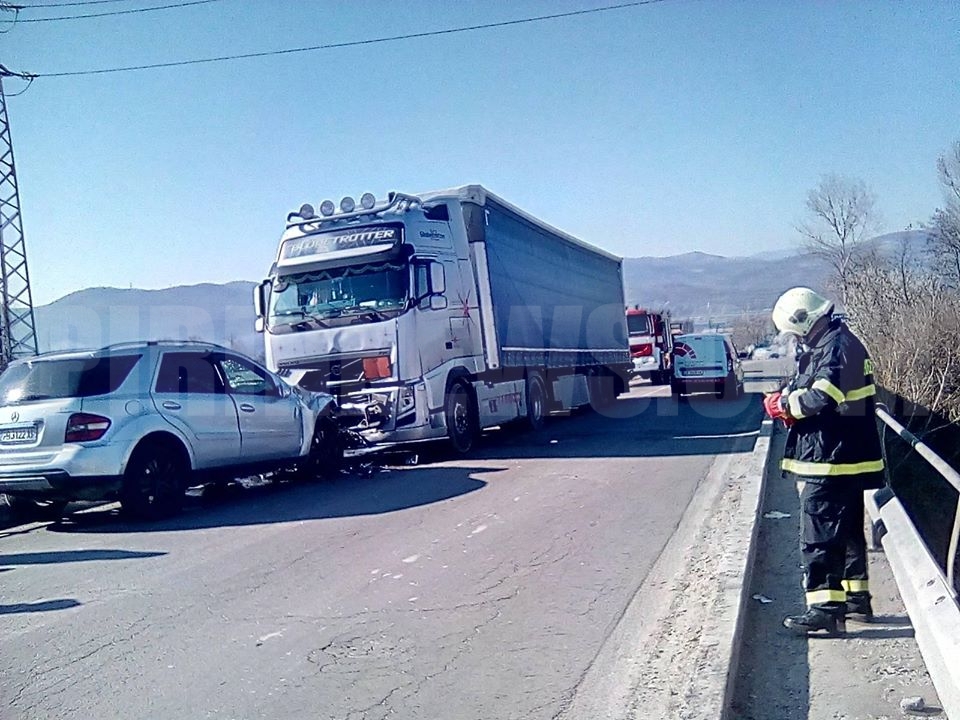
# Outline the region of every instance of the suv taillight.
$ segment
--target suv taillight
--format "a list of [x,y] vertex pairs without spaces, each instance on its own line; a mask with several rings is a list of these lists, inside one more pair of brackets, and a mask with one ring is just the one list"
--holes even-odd
[[74,413],[68,418],[64,442],[79,442],[99,440],[106,432],[112,423],[110,419],[99,415],[84,413]]

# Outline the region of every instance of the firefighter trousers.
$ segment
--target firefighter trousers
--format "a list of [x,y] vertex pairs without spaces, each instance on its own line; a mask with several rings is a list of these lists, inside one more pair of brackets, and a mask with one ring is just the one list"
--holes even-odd
[[864,530],[864,512],[863,485],[855,475],[836,478],[806,478],[800,494],[802,512],[801,527],[801,554],[804,571],[804,588],[808,606],[832,610],[844,609],[848,593],[867,595],[869,591],[868,580],[866,542]]

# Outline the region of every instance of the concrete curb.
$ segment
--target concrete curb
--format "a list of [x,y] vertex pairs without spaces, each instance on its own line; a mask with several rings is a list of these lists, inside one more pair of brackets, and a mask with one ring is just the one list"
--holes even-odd
[[742,541],[737,547],[727,548],[724,566],[740,576],[739,586],[731,586],[728,592],[736,595],[736,601],[729,604],[735,611],[735,617],[729,617],[729,610],[720,620],[733,628],[728,645],[722,653],[727,665],[722,696],[722,705],[713,716],[725,720],[730,717],[730,707],[734,694],[737,678],[744,625],[744,618],[755,562],[757,539],[759,531],[759,519],[766,487],[766,478],[772,444],[771,439],[774,432],[774,421],[764,418],[760,434],[752,454],[748,483],[744,486],[741,505],[739,510],[738,525],[745,527],[749,524],[750,532],[741,536]]
[[901,596],[915,630],[916,642],[947,717],[953,720],[960,720],[960,607],[947,586],[945,577],[922,541],[915,527],[898,499],[885,490],[865,492],[865,504],[872,520],[874,540],[880,540]]

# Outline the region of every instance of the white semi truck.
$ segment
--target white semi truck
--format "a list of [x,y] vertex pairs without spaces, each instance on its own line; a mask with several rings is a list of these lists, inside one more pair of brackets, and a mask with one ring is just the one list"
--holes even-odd
[[264,333],[267,366],[304,388],[328,391],[338,397],[343,423],[357,431],[371,447],[448,437],[457,451],[468,452],[481,429],[516,421],[539,429],[548,413],[589,404],[607,405],[624,391],[631,363],[625,323],[621,259],[553,228],[475,184],[448,190],[411,195],[393,193],[383,202],[366,193],[359,203],[344,197],[338,210],[327,200],[316,210],[308,204],[289,215],[270,274],[254,291],[258,330]]

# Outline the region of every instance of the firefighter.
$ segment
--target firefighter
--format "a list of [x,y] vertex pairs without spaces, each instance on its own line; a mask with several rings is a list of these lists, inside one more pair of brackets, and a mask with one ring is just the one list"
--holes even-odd
[[777,301],[771,317],[779,332],[795,335],[803,346],[796,375],[783,390],[765,396],[764,407],[769,417],[782,420],[789,428],[781,469],[802,484],[800,495],[802,514],[800,537],[807,611],[784,619],[784,626],[801,634],[824,630],[830,635],[844,632],[847,614],[868,621],[873,617],[868,581],[866,545],[864,533],[864,490],[882,486],[884,464],[874,412],[875,392],[873,365],[863,344],[841,319],[833,316],[833,303],[807,287],[790,288]]

